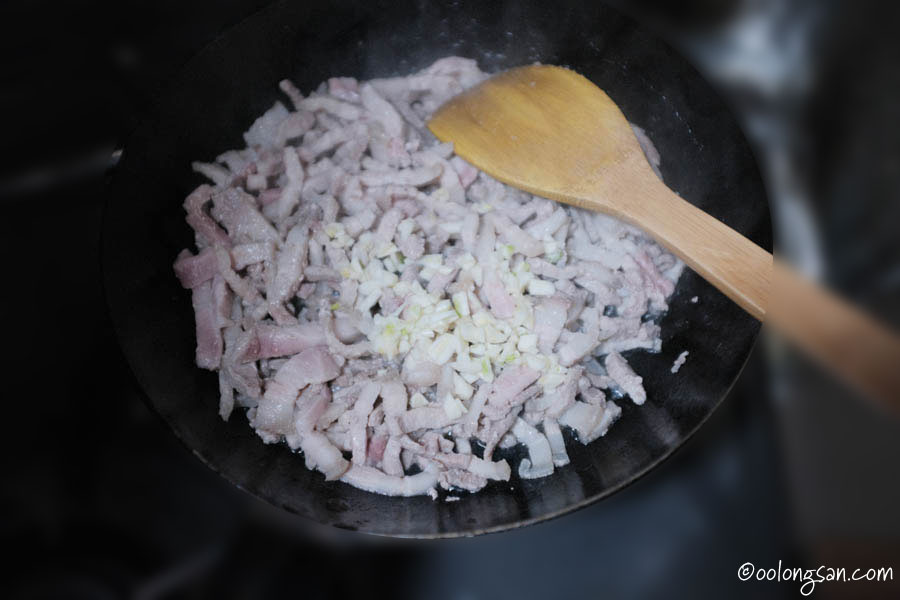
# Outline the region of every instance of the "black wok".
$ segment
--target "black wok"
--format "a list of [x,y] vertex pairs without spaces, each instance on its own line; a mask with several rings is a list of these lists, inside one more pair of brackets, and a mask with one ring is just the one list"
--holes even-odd
[[[642,408],[623,402],[623,416],[606,436],[587,446],[569,443],[571,463],[545,479],[491,484],[481,492],[452,503],[435,502],[426,497],[403,499],[375,496],[339,482],[327,483],[284,446],[263,445],[239,413],[226,424],[217,417],[218,392],[216,375],[193,366],[194,332],[189,295],[174,278],[170,265],[180,249],[191,245],[193,235],[184,223],[181,202],[199,181],[189,168],[191,160],[210,159],[225,149],[243,146],[241,132],[278,97],[277,81],[288,76],[306,91],[336,73],[362,79],[411,73],[450,53],[475,58],[489,72],[536,61],[571,66],[604,88],[631,121],[645,128],[662,153],[662,172],[670,188],[771,251],[770,219],[763,187],[749,147],[724,104],[694,70],[668,47],[613,10],[590,3],[529,1],[429,3],[397,1],[388,3],[338,2],[325,7],[318,2],[283,2],[267,8],[221,37],[192,60],[160,101],[155,116],[133,135],[113,178],[104,222],[103,265],[108,304],[121,346],[148,401],[194,453],[235,485],[293,513],[338,527],[382,534],[412,536],[450,536],[502,530],[558,516],[612,494],[658,465],[699,428],[725,396],[742,368],[761,326],[692,272],[685,271],[662,323],[663,353],[633,352],[628,358],[644,380],[649,399]],[[683,349],[691,355],[677,376],[670,373],[671,363]]]

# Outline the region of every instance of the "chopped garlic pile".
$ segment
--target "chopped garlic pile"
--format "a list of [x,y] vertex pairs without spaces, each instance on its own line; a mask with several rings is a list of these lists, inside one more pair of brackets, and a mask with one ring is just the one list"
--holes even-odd
[[[374,327],[368,335],[374,350],[391,359],[414,351],[437,365],[450,363],[455,371],[453,411],[466,411],[459,399],[468,400],[474,392],[473,382],[493,382],[495,372],[508,365],[526,365],[542,373],[539,383],[545,393],[553,390],[565,380],[568,369],[561,366],[555,357],[538,352],[531,297],[552,296],[556,291],[553,282],[534,275],[526,261],[520,261],[510,267],[515,248],[508,244],[496,243],[492,264],[487,267],[494,270],[515,302],[515,309],[511,318],[499,319],[482,303],[474,289],[439,295],[431,294],[417,281],[400,281],[400,275],[406,264],[404,256],[392,243],[378,244],[371,233],[363,233],[354,244],[340,223],[331,223],[324,228],[334,248],[349,249],[352,259],[340,272],[343,278],[359,281],[358,296],[353,309],[364,312],[376,306],[387,288],[405,301],[389,314],[376,313],[373,319]],[[416,262],[422,267],[419,278],[429,281],[437,275],[451,275],[457,268],[470,274],[475,287],[482,287],[485,267],[466,251],[447,261],[439,254],[424,255]],[[545,241],[546,255],[557,260],[562,256],[561,246],[549,237]],[[397,228],[408,237],[418,226],[412,219],[404,219]],[[446,224],[449,232],[455,232],[454,224]]]

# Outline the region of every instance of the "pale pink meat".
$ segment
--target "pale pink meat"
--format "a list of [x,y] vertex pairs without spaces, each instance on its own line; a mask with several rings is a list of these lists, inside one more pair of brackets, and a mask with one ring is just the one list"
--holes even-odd
[[188,289],[193,288],[213,278],[217,271],[217,260],[214,252],[208,249],[203,251],[194,256],[189,250],[185,249],[180,252],[173,266],[176,275],[184,288]]
[[[195,316],[197,365],[219,372],[219,414],[226,420],[237,406],[264,443],[284,443],[304,456],[307,467],[367,491],[396,496],[475,493],[494,480],[543,477],[568,463],[563,426],[585,444],[604,434],[621,412],[603,390],[622,390],[638,404],[646,400],[643,382],[620,354],[627,350],[661,351],[660,312],[664,311],[684,265],[635,227],[505,186],[454,154],[453,144],[439,142],[425,129],[429,117],[441,104],[487,77],[472,60],[450,56],[411,76],[359,81],[351,77],[332,77],[306,97],[287,79],[279,84],[293,110],[276,101],[243,135],[247,147],[221,152],[214,161],[196,162],[193,169],[213,182],[196,188],[184,201],[187,224],[193,229],[195,248],[178,253],[172,268],[183,288],[190,289]],[[493,454],[523,445],[528,456],[512,466]],[[650,161],[659,161],[645,133],[635,128]]]
[[205,209],[206,204],[211,201],[214,188],[208,185],[201,185],[187,197],[184,203],[184,207],[187,214],[186,221],[195,231],[200,241],[205,246],[216,244],[230,247],[232,243],[228,233],[221,228],[207,213]]
[[328,351],[321,347],[305,349],[281,366],[268,386],[257,407],[256,420],[258,427],[277,434],[287,434],[292,432],[294,405],[301,390],[309,384],[324,383],[333,379],[339,375],[340,370]]
[[354,103],[358,103],[360,99],[358,82],[355,78],[349,77],[333,77],[328,80],[328,90],[329,94],[341,100]]
[[575,402],[567,411],[560,416],[559,423],[575,430],[581,443],[586,444],[607,433],[609,427],[618,417],[621,413],[621,409],[614,402],[605,402],[601,404],[590,404],[582,402]]
[[642,382],[642,377],[638,376],[628,364],[626,360],[617,352],[612,352],[605,358],[605,365],[610,377],[625,393],[629,395],[634,403],[639,405],[644,403],[647,397]]
[[252,330],[254,343],[249,344],[245,353],[238,358],[243,362],[249,362],[261,359],[285,356],[291,356],[309,348],[327,345],[323,327],[317,323],[305,323],[288,326],[279,326],[271,324],[261,323]]
[[350,464],[342,455],[340,451],[330,442],[326,436],[315,432],[304,434],[301,445],[305,458],[307,468],[316,469],[323,473],[327,481],[338,479],[347,474]]
[[450,163],[458,175],[462,186],[467,189],[475,180],[478,174],[478,170],[463,159],[457,156],[450,159]]
[[366,454],[368,442],[367,435],[367,427],[370,414],[374,408],[374,404],[380,393],[381,384],[370,380],[361,390],[357,399],[354,404],[349,422],[349,432],[351,437],[352,463],[361,465],[366,463]]
[[426,471],[410,476],[393,476],[371,467],[353,464],[342,476],[341,480],[354,486],[364,490],[384,495],[406,497],[427,494],[437,483],[438,475],[430,471]]
[[541,300],[536,304],[534,312],[535,326],[535,332],[538,337],[538,347],[543,354],[550,355],[566,323],[568,311],[571,302],[558,294]]
[[396,138],[401,138],[403,134],[404,125],[402,117],[388,101],[381,97],[371,84],[364,84],[359,87],[359,95],[363,106],[368,112],[372,119],[381,124],[385,132],[389,137]]
[[494,226],[499,238],[503,241],[511,245],[515,251],[529,257],[538,256],[544,252],[544,245],[540,240],[536,239],[515,224],[508,218],[497,211],[489,212],[489,218],[492,219]]
[[196,362],[199,367],[212,370],[218,368],[221,358],[223,347],[221,332],[215,313],[212,285],[211,280],[192,288],[192,304],[194,309],[196,328]]
[[540,372],[525,366],[505,368],[492,385],[487,401],[489,405],[497,407],[503,407],[508,405],[512,400],[540,377]]
[[294,422],[295,430],[299,435],[304,435],[312,431],[331,401],[331,393],[330,388],[326,383],[308,385],[301,393],[296,403],[296,409],[294,415]]
[[409,432],[418,431],[424,429],[438,429],[446,426],[453,422],[453,419],[446,413],[442,407],[423,407],[411,409],[400,416],[400,423],[403,432]]

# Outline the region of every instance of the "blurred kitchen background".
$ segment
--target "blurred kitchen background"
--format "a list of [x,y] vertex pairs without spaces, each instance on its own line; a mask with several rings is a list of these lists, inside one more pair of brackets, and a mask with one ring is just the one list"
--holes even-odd
[[[0,165],[0,225],[7,249],[6,321],[12,329],[3,434],[0,540],[7,551],[0,584],[2,598],[223,598],[342,597],[361,594],[456,600],[502,597],[798,597],[799,583],[740,583],[736,571],[746,561],[761,567],[895,567],[893,583],[820,583],[813,594],[822,598],[900,597],[900,419],[859,398],[769,335],[762,339],[730,397],[705,426],[674,458],[614,497],[572,515],[521,530],[474,539],[422,542],[387,540],[326,528],[291,517],[233,488],[194,458],[146,407],[114,342],[100,286],[98,252],[105,181],[119,148],[181,66],[214,37],[266,5],[265,0],[119,2],[31,0],[0,5],[0,111],[5,152]],[[678,2],[612,2],[683,52],[726,98],[746,129],[768,186],[779,253],[895,326],[900,324],[900,8],[895,2],[818,0],[689,0]]]

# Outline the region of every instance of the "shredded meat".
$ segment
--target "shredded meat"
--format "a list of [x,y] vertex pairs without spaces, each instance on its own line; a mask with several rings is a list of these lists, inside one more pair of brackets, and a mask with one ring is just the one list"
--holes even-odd
[[[623,391],[638,405],[648,399],[641,380],[620,353],[631,349],[660,350],[661,336],[655,317],[665,309],[684,265],[638,230],[615,219],[566,206],[505,186],[454,154],[453,144],[436,142],[424,125],[442,103],[487,77],[472,60],[450,56],[413,75],[362,82],[350,77],[333,77],[306,97],[287,79],[278,84],[289,102],[276,102],[244,132],[245,148],[222,152],[214,161],[193,163],[194,171],[210,180],[188,195],[183,205],[196,245],[174,256],[174,274],[190,294],[195,316],[197,366],[218,372],[221,416],[225,420],[239,407],[264,443],[284,442],[303,453],[307,467],[367,491],[394,496],[438,495],[437,489],[473,493],[511,477],[513,467],[500,454],[521,443],[528,453],[514,468],[519,478],[541,478],[568,464],[563,427],[585,444],[604,434],[622,411],[603,390]],[[642,129],[635,130],[655,169],[660,160]],[[685,350],[671,370],[684,363]]]

